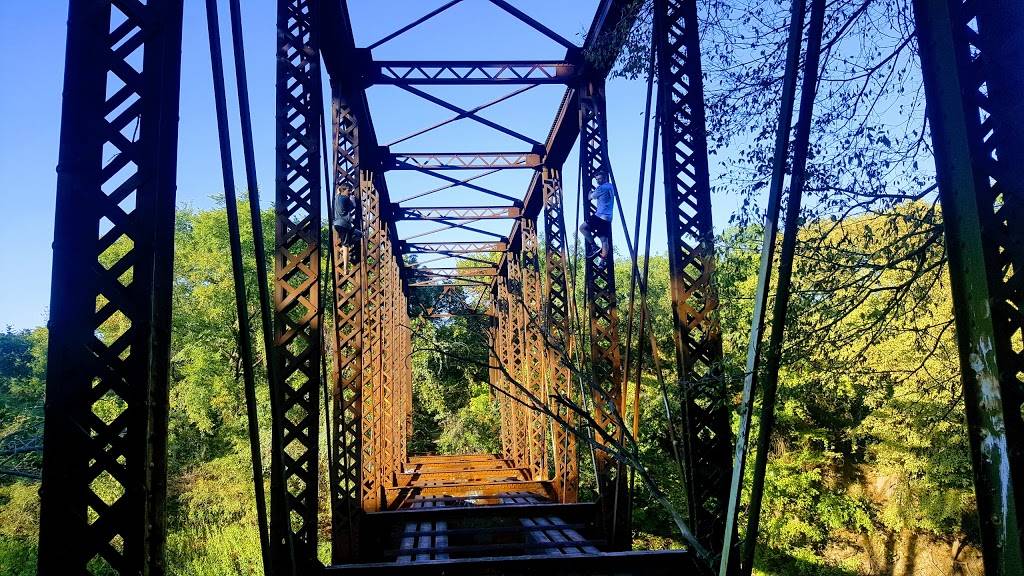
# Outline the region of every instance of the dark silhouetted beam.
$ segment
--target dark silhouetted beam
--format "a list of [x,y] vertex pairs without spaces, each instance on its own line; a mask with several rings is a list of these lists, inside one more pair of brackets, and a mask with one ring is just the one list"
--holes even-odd
[[431,242],[413,243],[403,242],[402,249],[404,253],[437,253],[441,252],[458,254],[466,253],[504,252],[507,248],[507,242]]
[[375,61],[370,63],[367,81],[371,84],[402,85],[446,85],[497,84],[571,84],[580,78],[580,68],[572,63],[564,61]]
[[454,153],[390,153],[387,158],[386,168],[390,170],[449,170],[502,168],[507,169],[524,169],[535,168],[541,165],[541,155],[534,152],[456,152]]
[[447,220],[451,219],[466,220],[499,219],[512,219],[520,217],[522,211],[520,207],[510,206],[447,207],[404,207],[394,204],[392,208],[393,217],[397,220]]
[[490,267],[444,268],[410,268],[411,275],[416,278],[425,277],[454,278],[460,278],[482,276],[492,276],[496,274],[496,268],[492,266]]

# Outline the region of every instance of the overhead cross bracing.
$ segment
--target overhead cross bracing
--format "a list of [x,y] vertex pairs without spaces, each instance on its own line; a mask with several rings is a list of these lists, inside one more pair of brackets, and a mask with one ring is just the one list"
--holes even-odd
[[[632,270],[617,274],[612,254],[582,256],[582,288],[570,263],[563,180],[570,151],[579,142],[581,192],[592,190],[609,162],[605,79],[631,17],[625,1],[595,0],[595,18],[578,44],[505,0],[451,0],[379,39],[358,42],[344,0],[278,0],[277,20],[276,166],[273,294],[265,267],[241,35],[240,1],[228,0],[254,239],[271,413],[270,515],[257,511],[265,574],[349,573],[398,574],[663,573],[749,575],[753,566],[807,156],[817,74],[804,72],[795,140],[789,138],[800,61],[813,64],[820,55],[826,2],[812,0],[804,50],[805,1],[794,0],[772,180],[738,438],[732,446],[731,401],[721,375],[722,354],[696,2],[654,0],[650,92],[657,77],[655,122],[669,238],[674,361],[680,441],[676,443],[688,510],[674,521],[686,548],[653,552],[631,552],[629,472],[645,480],[628,447],[639,423],[624,420],[632,363],[640,380],[644,347],[633,348],[634,317],[648,308],[618,310],[618,280],[645,294],[646,277],[638,274],[639,233],[624,238]],[[182,28],[182,0],[71,0],[57,201],[38,568],[43,575],[87,573],[99,563],[120,574],[165,574],[171,295]],[[1021,215],[1024,118],[1021,109],[1024,12],[1019,1],[917,0],[914,11],[945,232],[986,573],[1002,576],[1021,574],[1024,477],[1020,323]],[[418,457],[407,453],[412,421],[411,314],[443,321],[459,313],[485,321],[490,388],[500,411],[501,453]],[[561,55],[468,61],[409,60],[410,55],[382,55],[389,42],[470,1],[485,4],[547,39]],[[216,0],[206,1],[222,161],[256,493],[264,482],[233,173]],[[376,110],[372,91],[390,89],[437,106],[439,116],[379,140],[373,120],[401,118],[402,110]],[[546,90],[558,91],[546,136],[490,114]],[[752,414],[762,378],[760,422],[743,551],[736,546]],[[338,193],[356,201],[355,229],[344,239],[331,218],[326,244],[319,224]],[[439,135],[456,122],[474,124],[497,139],[479,147]],[[765,365],[758,368],[777,242],[781,246]],[[330,566],[319,561],[323,494],[330,494]],[[410,307],[411,291],[427,286],[454,305]],[[596,501],[580,502],[580,465],[594,466]],[[612,58],[594,62],[584,57],[596,41],[610,39]],[[790,181],[781,243],[775,239],[787,175]],[[501,91],[458,104],[451,96],[490,88]],[[657,377],[664,381],[656,341],[648,330]],[[97,334],[114,318],[121,329],[101,340]],[[584,199],[581,211],[592,216],[597,206]],[[118,493],[96,490],[99,477]],[[123,253],[110,250],[119,241],[132,247]]]

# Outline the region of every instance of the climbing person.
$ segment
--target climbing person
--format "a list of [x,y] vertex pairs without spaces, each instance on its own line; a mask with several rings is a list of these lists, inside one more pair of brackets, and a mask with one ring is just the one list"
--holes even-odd
[[358,244],[361,237],[361,231],[357,225],[358,219],[358,200],[347,187],[341,187],[335,196],[333,206],[334,217],[332,223],[342,250],[343,266],[346,270],[350,260],[354,263],[358,263]]
[[[595,209],[594,214],[586,219],[581,227],[581,231],[585,237],[587,249],[587,258],[592,258],[598,255],[603,259],[607,259],[611,251],[611,240],[612,230],[611,225],[615,194],[614,186],[609,181],[607,171],[599,170],[595,175],[598,185],[588,195],[588,199],[594,203]],[[594,238],[600,239],[600,245]]]

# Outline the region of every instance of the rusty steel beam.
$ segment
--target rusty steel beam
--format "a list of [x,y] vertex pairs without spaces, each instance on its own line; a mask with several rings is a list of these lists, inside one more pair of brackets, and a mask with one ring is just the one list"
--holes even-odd
[[482,316],[490,316],[493,314],[486,312],[466,312],[464,313],[440,313],[423,315],[423,317],[431,319],[445,319],[457,317]]
[[[567,284],[568,272],[566,250],[566,234],[563,207],[561,172],[556,168],[545,167],[542,174],[544,185],[544,251],[545,259],[544,296],[544,327],[548,336],[545,345],[547,376],[547,400],[548,408],[571,426],[575,423],[575,415],[562,403],[552,397],[573,398],[571,375],[569,364],[572,336],[570,316],[573,307],[571,303],[572,295]],[[555,473],[553,484],[561,502],[576,502],[578,493],[578,467],[575,435],[559,424],[551,422],[553,468]]]
[[567,61],[372,61],[367,65],[366,82],[371,85],[463,85],[486,84],[568,84],[578,79],[581,66]]
[[[523,384],[532,396],[542,403],[547,397],[545,344],[542,324],[544,311],[542,290],[538,232],[536,219],[527,219],[523,224],[521,280],[522,290],[521,308],[524,326],[524,357]],[[547,431],[549,424],[547,417],[539,411],[530,409],[526,411],[528,453],[527,466],[533,480],[549,479],[547,452]]]
[[507,328],[508,334],[508,362],[506,368],[510,375],[510,381],[506,383],[506,390],[515,400],[510,402],[513,443],[513,461],[517,467],[527,467],[529,458],[528,423],[527,407],[523,404],[529,402],[522,389],[526,382],[525,373],[526,366],[525,351],[525,324],[524,320],[521,252],[517,251],[507,262],[505,273],[507,277],[507,299],[509,311]]
[[420,268],[410,267],[408,269],[412,278],[417,279],[423,277],[454,278],[493,276],[498,273],[495,267],[452,268]]
[[491,284],[485,281],[466,278],[455,279],[445,278],[433,278],[429,279],[413,279],[407,280],[407,287],[412,288],[439,287],[456,286],[463,287],[486,287]]
[[541,154],[531,151],[529,152],[462,152],[390,153],[386,155],[386,170],[480,170],[497,168],[506,169],[532,169],[541,165]]
[[515,435],[511,393],[508,382],[509,378],[506,373],[511,365],[511,355],[510,350],[511,332],[510,328],[511,312],[508,277],[504,274],[498,274],[494,291],[495,295],[494,299],[497,312],[496,317],[496,330],[495,369],[491,384],[496,388],[494,392],[498,400],[500,413],[502,444],[502,454],[505,459],[517,465],[516,456],[517,451],[515,446],[518,441]]
[[386,229],[380,214],[380,198],[374,173],[363,170],[360,179],[361,188],[363,280],[363,343],[361,360],[363,395],[363,415],[361,449],[361,498],[363,511],[375,511],[381,509],[380,493],[383,480],[380,475],[382,443],[378,433],[382,426],[382,403],[383,338],[381,316],[385,305],[383,289],[385,258],[383,246]]
[[[614,254],[612,249],[607,258],[602,258],[597,254],[585,260],[585,283],[589,331],[590,373],[594,420],[611,438],[622,439],[625,432],[623,422],[625,396],[618,325],[617,295],[615,287]],[[597,186],[596,173],[608,169],[606,116],[603,81],[590,81],[580,88],[581,129],[581,178],[585,199]],[[626,491],[625,466],[612,461],[603,451],[597,454],[598,481],[606,529],[615,548],[628,549],[631,545],[628,495]],[[583,203],[587,218],[594,217],[595,205],[589,199]]]
[[380,442],[378,462],[382,487],[394,486],[398,455],[397,436],[397,417],[400,401],[396,373],[398,345],[396,339],[396,323],[397,305],[396,298],[398,274],[397,265],[393,254],[389,236],[385,233],[381,235],[382,301],[382,306],[378,311],[381,328],[381,353],[379,406],[381,415],[374,433]]
[[731,411],[721,367],[723,352],[717,311],[719,306],[714,279],[714,236],[697,13],[696,4],[683,0],[655,0],[655,39],[658,58],[658,95],[662,121],[661,136],[671,293],[673,305],[673,327],[678,385],[682,393],[683,455],[690,526],[702,545],[717,553],[722,547],[732,468]]
[[[332,404],[332,453],[334,465],[330,488],[332,521],[332,561],[336,563],[351,561],[359,557],[360,520],[362,516],[360,486],[361,469],[362,387],[361,377],[363,268],[361,264],[346,263],[340,239],[333,233],[332,238],[334,289]],[[335,194],[345,191],[358,197],[360,186],[360,121],[348,98],[335,86],[332,91],[333,144]]]
[[312,565],[316,557],[318,533],[319,419],[321,331],[320,326],[320,195],[321,185],[319,137],[319,51],[313,31],[318,25],[318,3],[313,0],[279,0],[277,18],[279,37],[277,59],[276,159],[275,310],[275,367],[272,401],[276,406],[273,424],[281,445],[272,451],[272,482],[284,481],[284,489],[273,490],[271,527],[275,573],[289,574]]
[[502,252],[506,251],[508,246],[507,242],[420,242],[416,243],[408,242],[402,242],[402,252],[407,254],[428,253],[441,253],[466,254],[496,252]]
[[182,1],[70,1],[59,158],[49,332],[38,568],[40,574],[83,574],[95,569],[121,574],[164,574],[167,416],[182,15]]
[[423,221],[509,219],[515,219],[521,216],[521,208],[514,206],[481,206],[459,207],[404,207],[397,204],[392,204],[392,217],[396,220],[419,220]]

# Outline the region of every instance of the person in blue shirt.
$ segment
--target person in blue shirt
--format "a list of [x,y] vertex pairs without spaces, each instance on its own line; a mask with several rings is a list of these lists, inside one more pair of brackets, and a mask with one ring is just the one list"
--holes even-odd
[[[608,174],[604,171],[598,171],[595,176],[598,186],[589,193],[588,198],[595,206],[595,211],[593,215],[587,217],[580,229],[584,235],[586,242],[587,258],[592,258],[598,255],[603,259],[607,259],[611,252],[611,238],[612,232],[611,225],[615,194],[614,186],[608,180]],[[600,240],[600,245],[595,241],[595,237]]]

